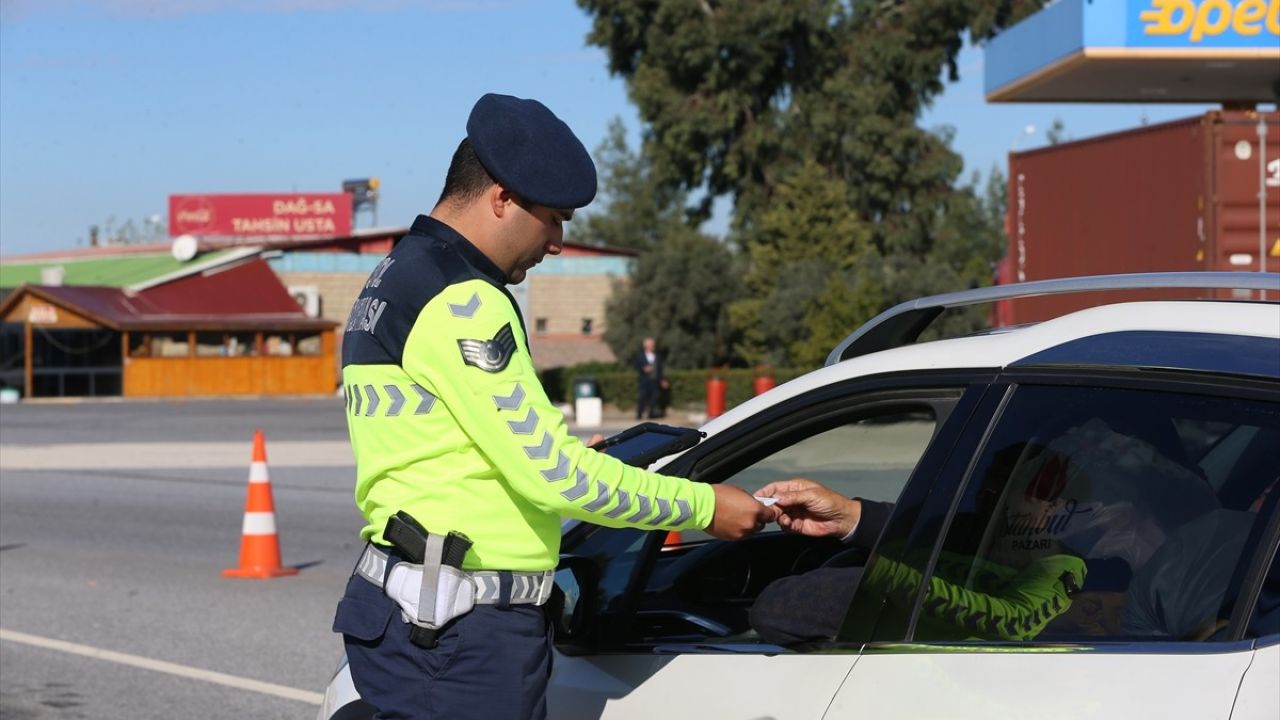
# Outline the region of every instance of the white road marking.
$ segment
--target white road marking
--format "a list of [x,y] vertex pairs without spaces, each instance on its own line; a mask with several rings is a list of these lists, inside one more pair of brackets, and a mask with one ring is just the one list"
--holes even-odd
[[323,694],[280,685],[143,657],[93,647],[0,628],[0,641],[9,641],[96,659],[103,660],[239,689],[312,704],[319,706],[323,700]]
[[[128,442],[122,443],[6,444],[0,447],[0,470],[86,470],[184,468],[249,468],[252,455],[252,442]],[[354,467],[354,459],[349,440],[344,439],[331,441],[279,441],[267,443],[268,467]]]

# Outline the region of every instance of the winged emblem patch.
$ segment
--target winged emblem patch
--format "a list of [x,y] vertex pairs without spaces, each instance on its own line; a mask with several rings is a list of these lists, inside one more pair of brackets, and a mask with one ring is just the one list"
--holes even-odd
[[507,367],[516,349],[516,344],[510,322],[501,328],[491,340],[462,339],[457,341],[465,364],[473,366],[490,373],[500,372]]

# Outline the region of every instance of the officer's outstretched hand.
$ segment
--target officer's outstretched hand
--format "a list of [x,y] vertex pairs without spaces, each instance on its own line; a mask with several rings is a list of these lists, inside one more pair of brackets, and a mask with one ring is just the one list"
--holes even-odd
[[861,517],[861,504],[859,500],[847,498],[815,481],[805,478],[793,478],[768,484],[756,492],[756,496],[776,498],[775,507],[779,511],[777,522],[785,531],[812,537],[830,537],[843,538],[853,530]]
[[705,530],[714,537],[721,540],[739,540],[761,530],[769,523],[776,519],[777,512],[771,507],[766,506],[744,491],[736,487],[722,484],[713,485],[716,502],[713,519]]

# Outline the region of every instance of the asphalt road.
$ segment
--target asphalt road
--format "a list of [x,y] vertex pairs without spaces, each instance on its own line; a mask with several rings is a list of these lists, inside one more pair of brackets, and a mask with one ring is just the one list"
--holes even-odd
[[[363,523],[352,501],[353,472],[341,399],[325,399],[9,405],[0,407],[0,719],[94,718],[103,720],[187,717],[230,719],[314,718],[322,691],[342,651],[340,639],[330,632],[332,614],[361,546],[356,536]],[[264,429],[284,564],[302,568],[298,576],[268,580],[227,580],[220,571],[237,563],[253,429]]]

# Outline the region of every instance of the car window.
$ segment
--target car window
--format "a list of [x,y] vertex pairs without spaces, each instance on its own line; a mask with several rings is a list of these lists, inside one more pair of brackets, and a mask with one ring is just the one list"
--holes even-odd
[[[814,409],[779,418],[742,439],[728,457],[711,455],[707,460],[715,470],[701,474],[700,480],[729,483],[753,492],[769,482],[802,475],[825,483],[847,495],[897,500],[933,436],[935,417],[945,416],[957,396],[944,399],[878,400],[861,404],[846,402],[843,407]],[[833,538],[809,538],[787,534],[774,528],[738,542],[718,542],[699,531],[684,531],[680,543],[665,545],[654,559],[641,591],[635,595],[635,617],[628,625],[633,644],[660,644],[676,642],[760,642],[748,619],[756,598],[776,580],[814,570],[830,562],[860,565],[867,551],[850,549]]]
[[[821,483],[846,496],[891,502],[897,499],[933,435],[936,424],[932,410],[925,408],[897,410],[848,422],[799,440],[770,454],[722,481],[726,484],[734,485],[752,493],[771,482],[796,477],[805,477]],[[685,531],[683,540],[687,541],[709,539],[702,531]]]
[[[1220,638],[1230,617],[1244,569],[1256,551],[1262,529],[1276,502],[1265,502],[1280,477],[1280,457],[1273,451],[1280,428],[1280,408],[1273,404],[1222,397],[1107,388],[1021,386],[1013,394],[971,474],[919,604],[914,635],[915,640],[1057,641],[1112,638],[1200,641]],[[906,583],[917,567],[885,562],[865,582]]]

